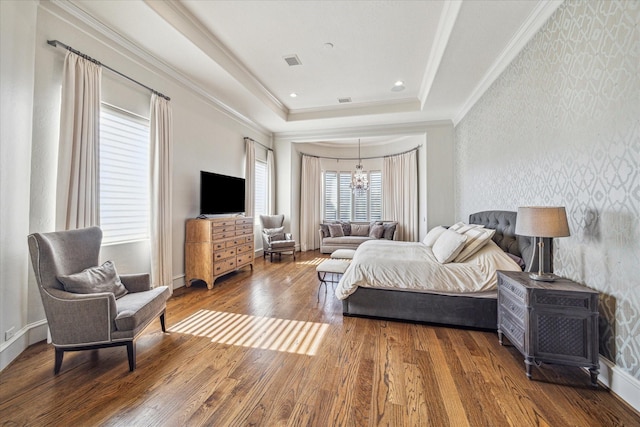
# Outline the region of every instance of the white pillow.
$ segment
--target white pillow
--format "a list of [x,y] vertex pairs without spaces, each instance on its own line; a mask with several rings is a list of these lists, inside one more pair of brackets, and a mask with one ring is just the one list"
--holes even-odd
[[447,229],[440,236],[436,241],[432,248],[432,252],[438,261],[443,264],[453,261],[462,249],[467,240],[467,236]]
[[485,246],[495,233],[495,230],[491,229],[477,228],[473,228],[466,231],[463,235],[467,236],[467,240],[459,254],[455,258],[453,262],[463,262],[467,260],[478,251]]
[[423,240],[423,242],[426,246],[431,247],[434,245],[437,240],[442,234],[446,229],[445,227],[441,226],[436,226],[429,231]]
[[455,231],[461,234],[463,234],[467,231],[471,229],[478,228],[484,228],[484,226],[483,225],[475,224],[467,224],[463,222],[459,222],[449,227],[450,230]]

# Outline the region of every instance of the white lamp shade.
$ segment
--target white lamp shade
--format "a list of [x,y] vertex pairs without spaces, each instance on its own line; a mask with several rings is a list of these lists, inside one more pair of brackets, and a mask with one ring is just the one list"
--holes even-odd
[[565,208],[563,207],[548,207],[518,207],[515,233],[519,235],[537,237],[564,237],[570,235]]

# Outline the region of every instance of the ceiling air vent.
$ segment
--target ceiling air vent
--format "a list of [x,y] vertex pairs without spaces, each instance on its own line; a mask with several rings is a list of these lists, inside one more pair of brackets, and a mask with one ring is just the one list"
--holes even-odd
[[301,65],[301,62],[297,56],[298,55],[287,55],[289,56],[285,56],[284,59],[290,67],[291,66]]
[[342,98],[338,98],[338,102],[341,103],[348,103],[352,102],[352,99],[349,97],[346,97]]

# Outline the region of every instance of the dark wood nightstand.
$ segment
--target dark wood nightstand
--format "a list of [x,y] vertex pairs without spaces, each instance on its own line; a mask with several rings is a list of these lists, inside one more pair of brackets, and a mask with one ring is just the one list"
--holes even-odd
[[540,362],[585,367],[589,368],[592,386],[596,387],[599,370],[598,339],[598,292],[570,280],[559,278],[553,282],[543,282],[532,280],[527,272],[498,271],[498,338],[503,345],[503,335],[525,356],[526,376],[531,380],[531,366]]

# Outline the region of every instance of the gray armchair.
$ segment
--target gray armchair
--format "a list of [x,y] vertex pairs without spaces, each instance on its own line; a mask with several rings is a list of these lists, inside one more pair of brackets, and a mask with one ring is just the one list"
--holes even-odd
[[[151,288],[149,274],[117,275],[110,261],[98,267],[102,235],[100,227],[91,227],[82,229],[29,235],[28,240],[31,259],[55,351],[54,374],[59,373],[64,351],[76,351],[126,345],[130,371],[135,370],[135,339],[154,318],[160,317],[162,331],[166,332],[164,318],[167,300],[170,294],[166,286]],[[104,292],[104,275],[110,275],[117,287],[117,292]],[[86,274],[90,274],[89,286],[85,286]],[[67,292],[70,287],[75,292]]]
[[274,253],[279,255],[279,259],[283,253],[291,252],[295,261],[295,241],[290,233],[285,233],[283,225],[284,221],[284,215],[280,214],[281,215],[260,215],[260,219],[262,226],[263,254],[264,259],[268,253],[270,255],[270,259],[272,262]]

